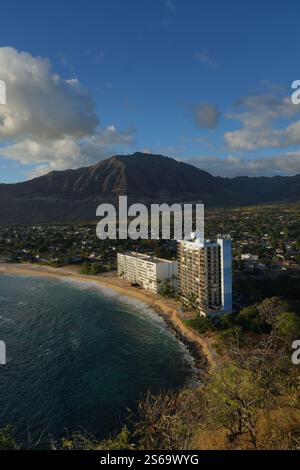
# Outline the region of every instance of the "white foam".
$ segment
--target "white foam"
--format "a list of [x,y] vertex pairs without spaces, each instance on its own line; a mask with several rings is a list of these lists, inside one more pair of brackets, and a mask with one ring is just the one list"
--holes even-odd
[[[145,302],[139,299],[136,299],[117,292],[111,288],[105,287],[101,285],[96,281],[92,280],[82,280],[74,277],[57,277],[56,279],[76,287],[77,289],[95,291],[108,298],[111,298],[118,302],[134,307],[136,315],[141,313],[141,312],[151,318],[152,321],[159,325],[161,329],[163,329],[165,334],[172,338],[179,346],[185,359],[195,374],[198,371],[195,364],[195,359],[188,349],[188,347],[181,341],[173,330],[169,327],[164,319],[152,308]],[[28,277],[40,277],[33,273],[32,276],[25,276]],[[34,290],[38,288],[38,286],[32,286],[31,289]]]
[[151,306],[139,299],[132,298],[123,294],[118,293],[111,288],[105,287],[101,285],[96,281],[91,280],[87,281],[74,278],[62,278],[63,281],[77,288],[84,290],[90,290],[97,291],[107,298],[112,298],[116,301],[134,307],[135,311],[134,313],[141,313],[150,317],[152,321],[159,325],[164,331],[164,333],[177,342],[186,361],[188,362],[194,373],[197,371],[194,358],[188,349],[188,347],[178,338],[173,330],[168,326],[166,322]]

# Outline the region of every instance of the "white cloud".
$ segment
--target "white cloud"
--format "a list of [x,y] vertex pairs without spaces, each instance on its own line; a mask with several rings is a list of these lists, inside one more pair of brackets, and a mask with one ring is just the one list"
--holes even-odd
[[38,142],[34,140],[26,139],[1,149],[0,154],[9,159],[18,161],[24,164],[37,164],[36,168],[30,174],[30,176],[38,176],[52,170],[60,170],[76,168],[80,166],[92,164],[98,161],[108,157],[121,146],[130,146],[133,142],[133,135],[129,132],[119,132],[113,125],[91,136],[86,137],[82,139],[76,139],[69,137],[48,141],[42,141]]
[[26,139],[1,149],[0,151],[2,155],[9,159],[18,161],[24,164],[39,164],[48,162],[49,166],[60,167],[62,162],[69,165],[73,162],[76,164],[80,162],[81,158],[80,148],[76,140],[72,138],[66,137],[61,139],[49,141],[44,141],[38,142],[30,139]]
[[23,136],[34,138],[60,138],[66,135],[78,137],[91,133],[98,124],[98,118],[95,111],[95,105],[89,94],[76,78],[64,80],[52,72],[51,65],[48,59],[33,56],[26,52],[19,52],[13,48],[3,46],[0,50],[0,78],[5,81],[7,90],[7,104],[0,107],[0,138],[19,138]]
[[279,174],[284,175],[293,175],[299,173],[300,175],[300,151],[295,152],[287,152],[283,154],[265,157],[261,157],[254,159],[247,159],[242,157],[231,155],[224,158],[212,157],[197,157],[189,159],[188,163],[207,171],[216,176],[225,176],[230,177],[246,175],[253,176],[274,176]]
[[278,128],[274,127],[277,120],[284,119],[282,120],[290,119],[299,114],[300,108],[292,104],[290,97],[286,97],[278,96],[277,92],[274,91],[270,93],[247,96],[241,99],[237,104],[238,112],[232,113],[227,117],[238,120],[242,123],[243,128],[232,132],[226,132],[224,136],[226,144],[232,149],[237,149],[252,150],[269,147],[273,148],[286,147],[291,145],[300,143],[300,120],[286,127]]
[[41,174],[54,169],[60,170],[68,168],[75,168],[81,165],[88,165],[107,157],[119,147],[131,145],[133,141],[132,132],[121,132],[113,126],[103,129],[99,128],[99,120],[95,109],[95,105],[90,95],[81,84],[77,78],[63,79],[52,71],[51,62],[47,59],[33,56],[26,52],[19,52],[15,49],[10,47],[1,47],[0,52],[0,78],[5,81],[7,90],[7,104],[0,106],[0,148],[0,155],[6,158],[20,162],[24,164],[37,165],[34,174]]

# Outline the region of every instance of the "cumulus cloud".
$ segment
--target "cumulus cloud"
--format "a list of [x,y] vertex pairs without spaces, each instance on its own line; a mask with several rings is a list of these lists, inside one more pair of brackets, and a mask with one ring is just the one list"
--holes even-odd
[[256,149],[269,147],[274,148],[285,147],[296,144],[300,144],[300,121],[297,121],[285,127],[281,128],[276,127],[277,121],[290,119],[300,114],[300,109],[292,103],[290,97],[281,96],[275,91],[264,94],[260,94],[243,97],[235,106],[236,110],[227,117],[240,121],[242,125],[241,129],[225,133],[225,143],[232,149],[256,150]]
[[24,164],[37,164],[36,168],[30,173],[30,176],[38,176],[52,170],[60,170],[76,168],[82,165],[88,165],[108,157],[121,146],[127,146],[133,144],[133,137],[131,132],[119,132],[113,125],[90,136],[80,139],[75,139],[71,137],[66,137],[49,141],[38,141],[26,139],[0,149],[0,155],[4,156],[9,159],[18,161]]
[[26,52],[20,52],[10,47],[1,47],[0,52],[0,78],[6,82],[7,96],[7,105],[0,105],[0,140],[3,144],[0,148],[0,155],[6,158],[18,161],[24,164],[37,165],[34,174],[41,174],[53,169],[75,168],[81,165],[87,165],[106,157],[121,146],[127,146],[133,144],[133,136],[131,132],[121,132],[113,126],[101,130],[94,102],[90,94],[82,85],[77,78],[63,79],[52,71],[52,67],[48,58],[34,57]]
[[217,127],[219,123],[220,116],[221,114],[217,107],[211,104],[202,104],[198,105],[195,105],[193,108],[194,115],[196,124],[201,128],[208,129],[213,129]]
[[268,156],[252,159],[231,155],[224,158],[212,157],[197,157],[189,159],[188,163],[207,171],[216,176],[224,176],[231,177],[248,175],[251,176],[267,176],[300,174],[300,151],[295,152],[286,152],[286,153],[273,156]]
[[18,138],[22,136],[44,138],[60,138],[65,135],[80,137],[93,131],[99,123],[95,110],[95,105],[89,94],[82,86],[77,79],[64,80],[52,72],[51,65],[48,59],[33,56],[26,52],[19,52],[15,49],[10,47],[1,47],[0,52],[0,78],[5,81],[7,90],[7,104],[0,107],[0,138]]

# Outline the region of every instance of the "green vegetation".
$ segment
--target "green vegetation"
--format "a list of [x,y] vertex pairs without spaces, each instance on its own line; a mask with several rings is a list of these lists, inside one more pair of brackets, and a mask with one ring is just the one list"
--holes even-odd
[[[123,427],[116,435],[101,441],[85,433],[74,433],[58,442],[49,443],[50,449],[122,450],[126,449],[159,450],[212,449],[300,449],[300,379],[299,370],[291,363],[291,341],[300,336],[300,319],[298,313],[290,311],[291,305],[287,302],[274,297],[242,310],[238,315],[227,315],[218,319],[199,317],[192,322],[193,327],[201,331],[218,336],[223,348],[222,362],[218,368],[202,377],[201,386],[185,388],[176,392],[166,391],[154,396],[149,392],[139,403],[136,411],[129,414],[127,426]],[[0,433],[0,449],[13,449],[25,447],[15,442],[11,428],[5,428]]]
[[208,317],[202,316],[198,316],[194,319],[186,321],[186,324],[194,329],[201,334],[204,334],[215,330],[215,325],[212,319]]
[[[256,449],[260,447],[259,432],[259,420],[267,405],[272,394],[264,380],[264,376],[256,371],[250,361],[242,367],[236,362],[222,368],[208,377],[203,387],[188,389],[175,393],[166,392],[156,396],[150,394],[139,404],[138,420],[133,427],[133,435],[136,440],[138,448],[149,450],[162,449],[176,450],[210,448],[229,448],[240,445],[243,440],[243,447]],[[213,442],[216,435],[220,436],[217,442]]]
[[13,435],[13,429],[11,426],[7,426],[1,429],[0,430],[0,450],[17,450],[18,448],[16,441]]
[[176,278],[173,274],[172,279],[173,280],[168,279],[161,283],[160,282],[159,291],[160,295],[161,295],[164,297],[171,298],[175,298],[177,294],[176,290],[174,286],[174,283],[176,279]]
[[80,270],[80,274],[89,275],[96,275],[105,271],[101,265],[94,263],[92,263],[84,262],[81,267]]
[[[237,314],[226,314],[220,317],[209,318],[201,316],[187,322],[189,326],[193,327],[197,331],[202,334],[209,332],[214,332],[220,335],[222,333],[224,339],[224,333],[238,332],[245,337],[249,333],[254,333],[258,335],[275,333],[273,332],[277,331],[281,337],[292,338],[300,337],[300,315],[298,304],[286,301],[276,297],[268,298],[263,301],[241,309]],[[297,307],[296,311],[292,311]]]
[[80,433],[73,433],[70,437],[64,438],[59,442],[52,442],[50,448],[53,450],[117,450],[134,450],[135,447],[130,441],[131,436],[126,426],[124,426],[122,430],[115,436],[102,441],[98,441],[92,436]]

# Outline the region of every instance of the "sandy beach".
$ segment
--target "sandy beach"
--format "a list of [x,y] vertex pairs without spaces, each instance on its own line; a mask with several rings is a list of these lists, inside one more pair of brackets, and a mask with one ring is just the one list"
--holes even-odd
[[192,329],[187,326],[184,320],[191,318],[191,312],[183,312],[179,303],[171,299],[167,299],[155,294],[140,288],[134,287],[122,279],[118,278],[116,274],[108,273],[95,276],[91,275],[84,275],[79,273],[79,268],[74,266],[69,266],[61,268],[57,268],[32,264],[20,264],[0,263],[0,275],[4,274],[53,277],[58,278],[67,278],[80,280],[86,282],[92,281],[99,283],[100,286],[113,290],[121,295],[135,298],[149,305],[166,320],[167,324],[191,347],[191,353],[198,357],[205,356],[209,370],[215,369],[218,365],[218,357],[209,340],[199,335]]

